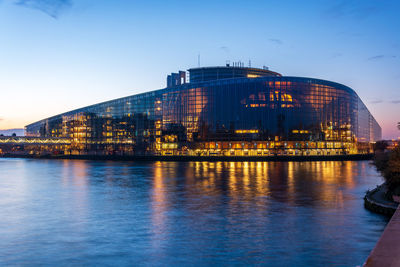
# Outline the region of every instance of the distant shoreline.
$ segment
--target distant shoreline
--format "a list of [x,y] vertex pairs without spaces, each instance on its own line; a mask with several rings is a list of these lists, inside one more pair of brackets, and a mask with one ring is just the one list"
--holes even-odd
[[5,136],[12,136],[12,134],[16,134],[16,136],[24,136],[24,128],[14,128],[12,129],[0,129],[0,134],[1,134]]
[[347,161],[370,160],[373,158],[373,154],[364,154],[342,155],[295,156],[154,156],[156,155],[148,156],[141,156],[105,155],[25,155],[5,154],[0,156],[0,158],[20,158],[43,159],[60,159],[83,160],[124,161],[177,161],[181,162],[198,161],[208,161],[212,162],[219,161],[236,161],[240,162],[249,161],[326,161]]

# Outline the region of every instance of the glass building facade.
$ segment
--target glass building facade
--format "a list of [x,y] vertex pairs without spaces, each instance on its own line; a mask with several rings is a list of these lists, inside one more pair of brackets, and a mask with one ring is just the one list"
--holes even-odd
[[[113,100],[67,112],[27,125],[25,129],[27,136],[71,138],[71,146],[62,153],[80,154],[162,155],[233,156],[312,155],[327,155],[368,153],[372,142],[381,139],[381,128],[356,93],[349,87],[333,82],[309,78],[283,76],[268,70],[228,66],[221,67],[189,69],[190,82],[177,85],[170,83],[168,88]],[[227,78],[225,73],[238,73],[232,78]]]

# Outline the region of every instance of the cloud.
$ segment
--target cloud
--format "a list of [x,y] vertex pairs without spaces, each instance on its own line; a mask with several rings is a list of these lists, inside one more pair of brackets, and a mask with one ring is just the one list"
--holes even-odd
[[343,16],[344,16],[346,7],[346,2],[340,1],[342,2],[338,2],[333,5],[325,10],[324,9],[323,15],[331,18],[339,18]]
[[398,104],[400,103],[400,99],[390,100],[385,99],[387,100],[385,100],[377,99],[375,100],[369,101],[370,104],[376,104],[385,103],[394,104]]
[[343,56],[343,54],[341,53],[336,53],[332,54],[333,59],[334,58],[337,58]]
[[340,19],[344,17],[349,17],[353,19],[364,19],[375,14],[379,13],[380,3],[379,1],[373,2],[368,2],[353,0],[342,0],[338,1],[331,1],[333,4],[322,12],[322,16],[326,18],[326,17],[334,19]]
[[283,43],[283,41],[279,39],[276,39],[272,38],[267,40],[273,43],[278,45],[282,45]]
[[58,18],[61,13],[72,6],[72,0],[18,0],[14,3],[17,5],[30,8],[39,10],[56,19]]
[[226,53],[229,53],[230,51],[230,49],[226,46],[221,46],[220,49]]
[[396,58],[396,56],[392,55],[393,56],[381,55],[376,55],[378,56],[373,56],[368,58],[367,60],[371,61],[380,60],[386,58]]
[[370,57],[366,60],[371,60],[369,61],[373,60],[377,60],[382,59],[386,56],[382,55],[378,55],[376,56]]

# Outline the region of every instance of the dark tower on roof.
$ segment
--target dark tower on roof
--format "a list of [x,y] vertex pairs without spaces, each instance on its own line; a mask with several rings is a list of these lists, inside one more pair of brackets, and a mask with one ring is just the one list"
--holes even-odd
[[186,83],[186,72],[184,71],[180,71],[177,73],[171,73],[171,74],[167,76],[167,87],[171,87],[184,84]]

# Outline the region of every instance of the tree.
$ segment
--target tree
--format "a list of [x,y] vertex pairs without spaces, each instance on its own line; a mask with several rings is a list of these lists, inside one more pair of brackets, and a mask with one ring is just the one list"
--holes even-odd
[[388,185],[389,189],[389,190],[394,191],[397,196],[400,192],[399,193],[400,187],[400,147],[396,147],[396,148],[392,150],[389,156],[386,167],[383,172],[384,177]]
[[397,127],[400,131],[400,122],[397,123]]
[[16,137],[17,136],[15,132],[14,134],[13,132],[12,137]]
[[379,151],[383,152],[389,145],[387,141],[383,140],[379,141],[377,141],[374,145],[374,150],[375,152]]

